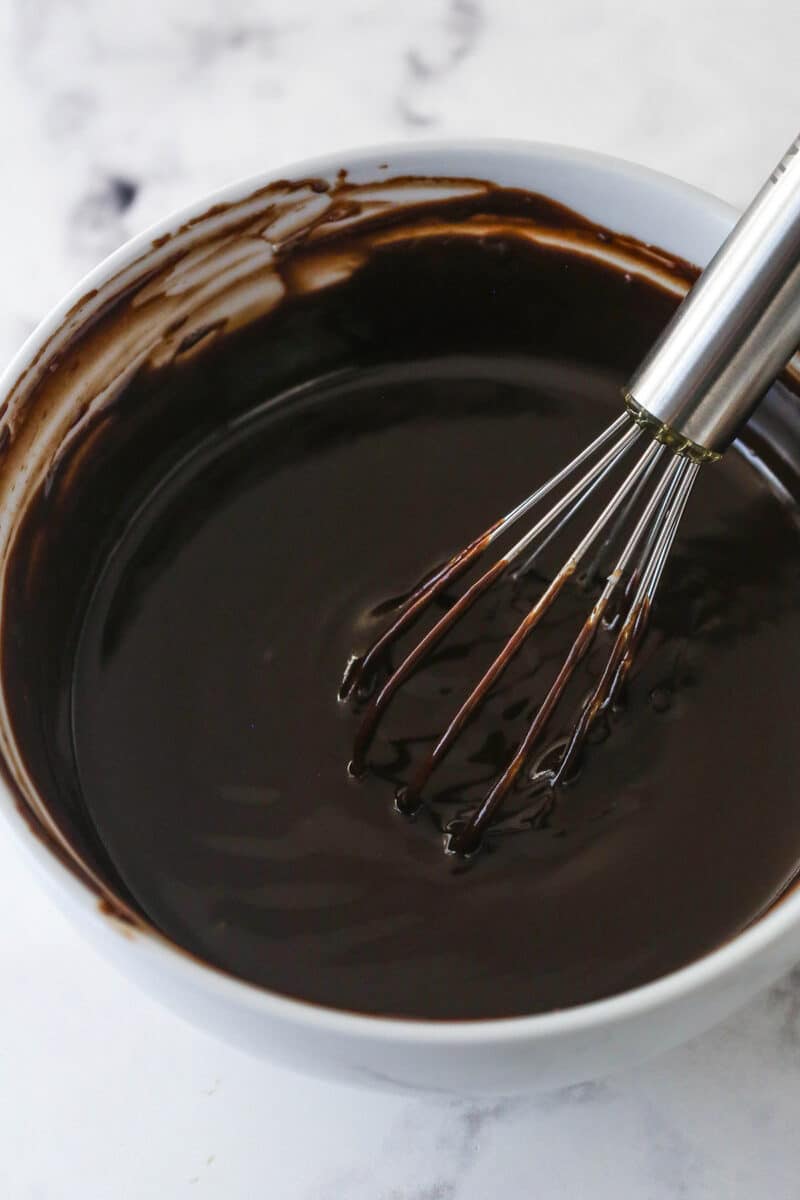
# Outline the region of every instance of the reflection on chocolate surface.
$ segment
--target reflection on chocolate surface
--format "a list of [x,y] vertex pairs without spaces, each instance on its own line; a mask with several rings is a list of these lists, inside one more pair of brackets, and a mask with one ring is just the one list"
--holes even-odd
[[[392,181],[359,190],[344,180],[280,185],[241,211],[220,211],[212,241],[164,243],[162,264],[143,283],[121,280],[119,299],[60,353],[60,369],[21,387],[4,418],[8,471],[26,464],[25,517],[6,567],[2,637],[7,702],[19,750],[9,769],[40,793],[55,831],[125,907],[204,959],[281,992],[349,1009],[423,1017],[489,1017],[542,1011],[611,994],[659,976],[715,947],[756,918],[792,879],[800,853],[800,760],[784,730],[799,669],[797,466],[772,446],[776,429],[797,427],[791,393],[778,384],[750,438],[753,449],[704,470],[682,528],[625,701],[544,824],[532,821],[536,799],[522,786],[473,861],[442,856],[442,829],[476,803],[511,751],[585,614],[588,594],[576,585],[537,633],[451,756],[414,822],[393,811],[392,794],[542,586],[544,574],[499,587],[407,687],[378,732],[365,778],[350,780],[345,770],[357,717],[336,701],[343,662],[379,630],[387,603],[545,478],[618,412],[620,387],[695,275],[691,266],[597,227],[546,199],[473,181]],[[53,420],[52,454],[30,454],[42,418]],[[601,641],[576,686],[585,692],[609,647]]]

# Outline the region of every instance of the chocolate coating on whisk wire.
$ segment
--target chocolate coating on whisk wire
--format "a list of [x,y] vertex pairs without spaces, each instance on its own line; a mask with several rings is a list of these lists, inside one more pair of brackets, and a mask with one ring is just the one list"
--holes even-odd
[[551,775],[552,788],[566,779],[596,719],[614,699],[625,680],[645,630],[654,595],[697,470],[697,464],[673,460],[669,465],[601,594],[570,650],[565,662],[511,761],[482,804],[463,829],[452,839],[451,848],[462,853],[474,851],[484,830],[504,799],[536,745],[575,668],[588,650],[614,591],[620,584],[640,541],[647,531],[654,513],[656,517],[650,533],[654,535],[653,553],[644,555],[645,565],[636,567],[631,578],[640,579],[630,610],[622,625],[597,687],[584,703],[573,726],[560,762]]
[[[800,340],[800,158],[796,141],[748,208],[622,392],[632,428],[535,525],[504,558],[488,570],[407,656],[381,689],[357,733],[353,762],[358,771],[381,715],[397,689],[470,606],[532,542],[535,548],[524,565],[529,566],[541,550],[535,539],[559,519],[551,537],[568,522],[641,430],[652,443],[477,683],[397,800],[403,811],[414,812],[428,780],[580,564],[586,552],[610,522],[614,533],[624,525],[659,446],[676,456],[654,495],[664,503],[650,503],[513,757],[476,812],[450,842],[451,849],[471,852],[518,776],[562,696],[576,665],[582,660],[640,539],[649,532],[645,555],[636,570],[637,591],[598,686],[581,709],[560,765],[551,773],[554,785],[564,779],[597,717],[619,692],[641,641],[656,589],[698,466],[719,459]],[[563,470],[446,566],[438,578],[444,587],[503,530],[579,466],[618,429],[616,423]],[[368,667],[395,635],[390,631],[364,658]],[[436,592],[433,587],[409,608],[411,620]],[[405,628],[401,618],[393,630]]]
[[[636,589],[598,687],[581,708],[566,742],[562,760],[550,773],[553,788],[567,776],[595,720],[620,691],[646,627],[648,613],[699,464],[672,454],[664,443],[651,441],[618,486],[607,503],[453,716],[436,743],[395,798],[400,811],[413,815],[431,776],[479,710],[528,637],[541,622],[602,534],[611,527],[603,546],[604,551],[623,530],[655,469],[668,462],[638,517],[616,563],[514,755],[475,813],[447,842],[448,849],[471,854],[542,736],[578,664],[583,660],[618,588]],[[494,540],[588,462],[585,472],[496,563],[483,573],[405,656],[371,700],[356,735],[351,771],[362,773],[368,748],[394,694],[479,598],[527,551],[526,568],[543,547],[536,542],[546,532],[548,539],[575,518],[588,498],[609,477],[641,434],[638,423],[623,415],[546,483],[462,551],[457,553],[408,599],[395,620],[359,661],[356,671],[348,673],[340,695],[350,695],[376,660],[419,616],[440,591],[455,581]],[[609,441],[612,446],[597,458]]]
[[[395,812],[391,799],[425,760],[457,710],[650,444],[641,431],[616,462],[540,533],[412,670],[377,723],[358,780],[345,771],[359,723],[393,670],[474,582],[628,431],[618,395],[696,272],[669,255],[597,227],[542,198],[483,186],[408,217],[381,203],[372,212],[374,239],[333,222],[325,233],[326,261],[364,264],[325,288],[293,293],[293,280],[311,280],[314,245],[297,242],[278,264],[289,293],[270,313],[141,370],[69,440],[21,527],[6,571],[2,622],[5,698],[27,773],[65,829],[76,828],[112,888],[147,922],[203,961],[279,993],[351,1011],[453,1021],[528,1015],[598,999],[645,983],[708,952],[751,923],[792,883],[800,860],[800,756],[786,730],[800,679],[800,409],[790,388],[778,384],[739,448],[699,474],[651,607],[643,595],[636,622],[629,619],[660,531],[655,511],[543,733],[480,837],[481,853],[443,854],[443,840],[458,838],[510,764],[673,457],[657,452],[430,778],[413,821]],[[353,665],[347,703],[336,699],[343,666],[355,649],[363,654],[447,570],[446,560],[617,420],[615,432],[548,496],[441,586],[361,673]],[[577,723],[619,644],[591,729]],[[134,327],[152,301],[113,316]]]
[[621,430],[625,430],[620,439],[503,557],[477,579],[445,616],[427,633],[382,686],[363,719],[355,740],[351,771],[358,775],[363,768],[364,757],[381,717],[397,689],[455,623],[494,582],[499,579],[528,548],[540,532],[552,525],[562,513],[567,521],[591,493],[592,486],[600,481],[633,441],[636,434],[623,414],[560,471],[456,555],[413,591],[395,619],[363,656],[355,658],[348,664],[339,691],[340,699],[347,699],[393,642],[411,625],[440,593],[458,579],[497,539],[568,478]]

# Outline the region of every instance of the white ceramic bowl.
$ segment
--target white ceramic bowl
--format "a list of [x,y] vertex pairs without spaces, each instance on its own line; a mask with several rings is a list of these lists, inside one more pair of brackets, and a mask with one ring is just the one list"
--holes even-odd
[[[104,911],[96,895],[31,830],[9,788],[0,784],[0,807],[22,853],[26,851],[57,904],[128,976],[183,1015],[247,1049],[308,1071],[366,1084],[463,1093],[505,1093],[558,1086],[606,1074],[687,1039],[732,1011],[800,958],[800,891],[795,891],[753,927],[706,957],[653,983],[612,998],[558,1012],[525,1018],[449,1023],[375,1018],[336,1011],[288,999],[239,981],[192,958],[153,931],[131,931]],[[397,175],[472,176],[543,192],[611,228],[651,242],[702,265],[709,259],[736,217],[732,209],[712,197],[675,180],[634,165],[584,152],[545,145],[508,142],[377,147],[281,170],[280,178],[333,177],[342,166],[358,181]],[[95,270],[41,324],[0,379],[0,401],[19,388],[19,380],[46,372],[57,352],[59,340],[91,315],[122,279],[135,279],[164,253],[165,237],[174,239],[219,218],[219,205],[241,204],[278,175],[268,175],[235,184],[181,212],[127,244]],[[0,553],[13,527],[13,514],[0,511]],[[4,711],[0,715],[0,743],[13,759],[13,747]]]

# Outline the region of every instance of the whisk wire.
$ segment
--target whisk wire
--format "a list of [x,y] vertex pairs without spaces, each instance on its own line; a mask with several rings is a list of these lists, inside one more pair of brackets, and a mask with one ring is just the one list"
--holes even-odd
[[[609,499],[461,705],[396,800],[401,811],[415,812],[430,778],[528,638],[594,548],[588,571],[593,578],[607,553],[633,520],[633,525],[599,595],[505,770],[463,827],[450,838],[450,848],[465,854],[473,851],[542,736],[575,671],[592,646],[600,624],[614,608],[609,630],[627,610],[599,681],[581,707],[554,768],[549,773],[550,791],[567,777],[594,722],[619,693],[645,629],[652,601],[698,468],[657,441],[649,441]],[[366,680],[390,647],[445,589],[467,571],[492,544],[561,484],[570,485],[513,545],[473,581],[392,670],[367,705],[357,732],[350,769],[355,775],[362,772],[374,734],[395,693],[467,611],[525,554],[513,577],[520,577],[608,478],[643,432],[627,414],[623,414],[565,467],[421,583],[404,602],[396,618],[360,659],[353,660],[340,690],[341,698],[348,696]],[[663,461],[667,462],[639,516],[633,519],[637,505]],[[580,467],[586,467],[576,482],[571,479]]]
[[[648,473],[664,448],[652,441],[615,492],[589,530],[580,541],[540,598],[525,616],[481,679],[464,702],[402,795],[401,803],[406,810],[412,809],[418,804],[422,791],[434,770],[445,756],[465,725],[485,699],[491,688],[549,609],[566,583],[576,572],[584,556],[641,477]],[[601,609],[596,604],[587,624],[591,629],[581,643],[580,658],[585,653],[610,596],[622,573],[624,566],[616,568],[603,592]]]
[[553,777],[554,787],[567,776],[594,722],[600,714],[613,704],[633,663],[637,649],[643,637],[649,618],[653,600],[684,509],[700,465],[679,459],[679,470],[675,473],[673,486],[665,504],[664,519],[654,531],[653,551],[639,580],[629,614],[619,633],[604,671],[592,694],[585,703],[574,726],[560,763]]
[[[340,700],[348,699],[388,649],[446,587],[454,582],[499,538],[549,494],[572,475],[620,431],[628,430],[620,440],[562,500],[557,511],[547,513],[548,523],[552,522],[577,494],[595,479],[599,481],[625,451],[639,432],[627,413],[623,413],[563,468],[424,580],[403,603],[397,617],[360,658],[355,658],[349,663],[339,690]],[[504,568],[520,555],[539,530],[535,527],[524,539],[514,547],[504,561]]]
[[[577,666],[588,651],[613,593],[625,575],[641,541],[652,528],[655,519],[656,542],[652,555],[640,576],[629,615],[620,631],[598,685],[580,709],[558,766],[552,774],[551,788],[565,779],[594,722],[620,688],[625,676],[620,674],[624,664],[626,674],[631,664],[635,647],[643,634],[650,602],[655,591],[697,469],[693,463],[672,457],[627,541],[599,597],[578,634],[557,676],[507,767],[465,826],[451,841],[451,849],[468,854],[476,847],[484,830],[502,803],[542,735]],[[667,448],[659,447],[651,462],[650,471]]]
[[[452,582],[504,532],[551,490],[555,481],[563,481],[596,450],[600,449],[622,428],[625,432],[498,561],[476,580],[422,638],[388,677],[369,704],[356,735],[350,769],[354,775],[362,772],[367,751],[379,723],[395,693],[441,639],[465,614],[482,594],[500,578],[533,541],[565,512],[569,520],[577,513],[590,487],[604,479],[640,435],[640,429],[624,414],[542,488],[534,493],[448,562],[410,597],[389,629],[377,639],[364,656],[349,666],[340,689],[340,699],[349,696],[367,674],[369,668],[447,585]],[[567,567],[553,582],[542,611],[546,611],[574,569]],[[646,453],[651,456],[658,447],[652,442]]]

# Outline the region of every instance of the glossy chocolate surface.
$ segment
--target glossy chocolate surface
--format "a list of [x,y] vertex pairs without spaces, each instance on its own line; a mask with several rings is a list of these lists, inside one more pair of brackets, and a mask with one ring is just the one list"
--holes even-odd
[[[677,295],[609,264],[523,237],[529,220],[609,245],[610,234],[539,198],[499,190],[436,209],[417,213],[395,236],[389,217],[358,235],[358,268],[330,287],[287,293],[271,313],[135,374],[78,449],[64,454],[23,523],[7,578],[3,650],[7,693],[27,766],[52,809],[63,808],[97,867],[131,906],[178,943],[234,974],[300,998],[363,1012],[435,1018],[482,1018],[545,1011],[609,995],[655,978],[711,950],[753,921],[791,881],[800,858],[800,755],[791,728],[800,663],[798,525],[793,464],[773,465],[783,483],[737,450],[701,474],[665,575],[649,632],[620,710],[596,733],[576,780],[562,789],[546,823],[530,822],[538,805],[530,789],[518,788],[477,855],[468,861],[442,853],[443,830],[477,804],[521,737],[591,603],[592,588],[570,587],[441,769],[414,821],[395,812],[392,797],[575,540],[571,533],[522,584],[501,583],[403,690],[379,729],[363,779],[345,772],[359,716],[336,699],[344,664],[380,630],[393,600],[560,466],[619,412],[619,389],[674,307]],[[609,648],[601,637],[552,732],[564,732]],[[286,251],[284,280],[302,269],[303,245]],[[774,411],[793,412],[794,398],[777,384]],[[692,269],[669,261],[664,268],[685,286]],[[348,250],[346,230],[330,244]]]

